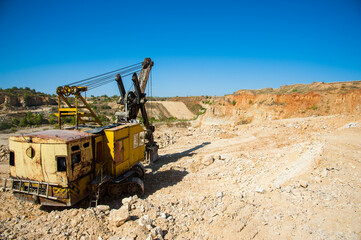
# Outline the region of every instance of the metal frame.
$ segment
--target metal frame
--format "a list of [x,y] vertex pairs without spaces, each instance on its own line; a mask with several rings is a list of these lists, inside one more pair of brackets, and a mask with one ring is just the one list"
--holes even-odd
[[[17,179],[13,179],[1,178],[4,182],[3,190],[7,189],[12,191],[16,193],[21,193],[38,196],[38,197],[42,197],[54,200],[58,200],[58,198],[57,197],[49,196],[49,186],[57,186],[59,185],[45,182],[34,181],[30,180]],[[7,181],[11,181],[11,185],[7,188]],[[41,191],[44,191],[45,189],[45,194],[42,194]],[[14,184],[17,183],[19,184]],[[19,186],[14,186],[17,185]],[[40,186],[42,185],[43,187]],[[30,190],[33,189],[32,191]],[[33,190],[36,189],[35,191]]]
[[[75,116],[76,129],[78,129],[79,121],[83,124],[88,123],[94,123],[102,127],[102,124],[94,112],[86,101],[86,99],[81,96],[81,92],[88,91],[86,86],[81,87],[73,86],[66,86],[64,87],[58,87],[56,91],[58,95],[58,113],[54,114],[58,117],[59,125],[60,130],[62,123],[61,118],[69,116]],[[68,97],[72,94],[75,98],[75,107],[70,103],[66,97]],[[67,106],[68,107],[61,107],[62,99]],[[82,111],[78,111],[81,109],[88,110],[88,112]],[[83,102],[83,105],[79,106],[79,102]],[[88,117],[88,119],[83,119],[83,117]]]

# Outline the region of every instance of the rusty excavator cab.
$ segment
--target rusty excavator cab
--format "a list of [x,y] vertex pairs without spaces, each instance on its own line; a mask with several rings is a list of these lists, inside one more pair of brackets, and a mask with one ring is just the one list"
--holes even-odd
[[[139,65],[140,71],[139,75],[140,83],[134,65],[130,68],[121,68],[123,74],[133,71],[132,76],[134,90],[125,93],[120,73],[115,78],[120,90],[122,88],[120,103],[125,106],[126,111],[117,116],[122,116],[117,123],[104,127],[81,94],[88,89],[85,85],[80,87],[68,85],[57,89],[59,107],[57,115],[59,119],[59,126],[62,127],[61,120],[64,116],[74,116],[76,124],[72,129],[47,130],[9,138],[10,156],[9,160],[10,170],[10,179],[2,179],[3,188],[11,189],[15,195],[27,200],[36,201],[43,205],[56,206],[71,206],[84,199],[89,199],[89,206],[96,206],[100,198],[105,194],[112,196],[120,196],[124,194],[134,195],[135,194],[142,195],[144,191],[144,185],[143,181],[145,172],[142,162],[147,161],[154,161],[158,156],[158,146],[153,137],[154,127],[149,122],[144,105],[146,101],[144,92],[153,63],[150,58],[146,58],[143,63]],[[145,129],[139,122],[135,121],[140,109]],[[66,98],[70,95],[74,96],[75,102]],[[84,125],[91,122],[93,125]]]

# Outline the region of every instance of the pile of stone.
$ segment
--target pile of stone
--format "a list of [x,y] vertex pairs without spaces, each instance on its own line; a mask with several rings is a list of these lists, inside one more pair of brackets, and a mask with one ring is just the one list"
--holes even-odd
[[9,150],[8,146],[4,145],[1,145],[0,148],[0,162],[7,161],[8,159],[9,154]]
[[160,149],[166,148],[167,146],[172,145],[176,143],[176,139],[178,138],[177,134],[164,133],[165,134],[159,135],[157,136],[157,140]]

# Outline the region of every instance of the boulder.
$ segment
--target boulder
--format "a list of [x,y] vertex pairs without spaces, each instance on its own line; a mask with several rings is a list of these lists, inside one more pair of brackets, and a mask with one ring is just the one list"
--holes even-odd
[[109,217],[109,221],[111,225],[118,227],[122,225],[127,221],[130,219],[129,211],[127,206],[122,206],[120,209],[116,210],[114,209],[110,211]]
[[105,212],[111,209],[110,208],[108,205],[99,205],[95,208],[101,212]]
[[206,166],[207,166],[211,165],[214,161],[214,156],[212,155],[209,155],[205,156],[202,160],[202,164]]
[[163,237],[163,232],[161,228],[160,227],[156,227],[151,230],[152,237],[156,237],[154,238],[159,237],[157,238]]
[[145,215],[139,219],[138,222],[140,226],[144,226],[153,224],[152,223],[152,220],[150,219],[148,215]]

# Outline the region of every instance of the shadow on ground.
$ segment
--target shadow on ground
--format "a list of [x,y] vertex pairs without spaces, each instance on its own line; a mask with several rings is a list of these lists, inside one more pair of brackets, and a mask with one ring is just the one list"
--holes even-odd
[[185,157],[189,157],[193,156],[195,151],[211,143],[209,142],[205,142],[192,148],[179,153],[167,154],[162,156],[154,163],[149,165],[148,168],[151,168],[151,172],[145,175],[145,181],[144,179],[145,189],[145,193],[143,197],[145,198],[157,191],[163,188],[175,185],[183,179],[188,173],[185,168],[179,167],[168,169],[169,170],[159,171],[162,166],[173,162],[177,162],[180,158]]
[[151,168],[153,172],[155,172],[161,168],[164,165],[169,163],[178,161],[180,158],[185,157],[190,157],[194,155],[195,154],[194,151],[195,151],[206,146],[210,144],[210,142],[205,142],[203,143],[198,145],[190,149],[186,150],[182,152],[177,153],[167,154],[160,156],[157,161],[149,165],[147,168]]
[[[211,143],[209,142],[205,142],[201,144],[189,149],[182,152],[175,153],[171,154],[167,154],[159,157],[159,159],[154,163],[146,167],[151,169],[151,172],[145,175],[144,183],[145,187],[145,191],[143,196],[140,198],[146,198],[150,195],[163,188],[175,185],[183,179],[188,173],[185,168],[179,167],[173,167],[170,169],[162,171],[158,171],[161,167],[169,163],[176,162],[183,157],[192,157],[195,153],[193,152]],[[121,202],[122,198],[129,196],[124,194],[124,196],[114,197],[105,196],[99,200],[98,204],[102,204],[109,205],[111,209],[117,209],[121,207]],[[89,204],[88,197],[71,207],[55,207],[41,206],[41,210],[49,212],[56,210],[60,211],[71,208],[88,208]]]

